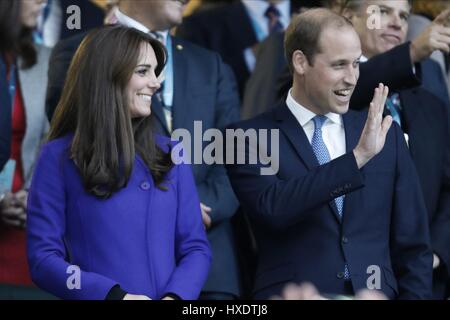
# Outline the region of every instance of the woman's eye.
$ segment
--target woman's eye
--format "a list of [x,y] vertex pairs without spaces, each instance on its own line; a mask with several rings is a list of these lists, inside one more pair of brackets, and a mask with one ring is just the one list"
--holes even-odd
[[135,72],[138,74],[144,76],[147,74],[147,69],[140,69]]

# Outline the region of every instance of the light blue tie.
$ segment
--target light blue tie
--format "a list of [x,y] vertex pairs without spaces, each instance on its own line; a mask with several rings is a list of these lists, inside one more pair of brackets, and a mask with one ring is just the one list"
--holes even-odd
[[400,98],[398,93],[393,93],[386,101],[386,106],[388,110],[389,110],[394,121],[396,121],[400,126],[401,128],[401,107]]
[[[311,141],[311,145],[315,155],[320,165],[328,163],[331,159],[327,148],[323,140],[322,133],[322,127],[327,119],[327,117],[323,115],[318,115],[313,118],[313,121],[315,126],[313,136]],[[344,201],[344,195],[334,199],[339,214],[342,218],[343,211]],[[345,265],[344,272],[344,278],[349,280],[350,276],[349,271],[347,265]]]

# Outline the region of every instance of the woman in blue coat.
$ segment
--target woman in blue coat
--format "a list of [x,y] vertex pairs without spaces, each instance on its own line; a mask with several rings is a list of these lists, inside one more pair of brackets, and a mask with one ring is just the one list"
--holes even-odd
[[156,40],[137,30],[118,26],[106,26],[90,33],[81,44],[70,66],[62,96],[53,119],[48,143],[43,147],[34,174],[28,200],[28,258],[33,281],[40,287],[59,297],[68,299],[196,299],[207,277],[211,256],[201,217],[200,204],[190,167],[184,164],[174,165],[170,153],[172,145],[168,139],[152,135],[151,99],[160,86],[159,76],[163,69],[166,58],[165,48]]

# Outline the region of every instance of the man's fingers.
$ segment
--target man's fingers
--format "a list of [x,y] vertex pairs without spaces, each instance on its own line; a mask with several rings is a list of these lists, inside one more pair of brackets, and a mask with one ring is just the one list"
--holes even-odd
[[2,222],[6,225],[14,227],[21,227],[23,224],[20,220],[16,219],[10,219],[6,217],[2,217]]
[[450,28],[445,28],[443,27],[439,29],[436,34],[431,37],[436,39],[443,42],[450,43]]
[[393,120],[392,116],[386,116],[383,120],[383,121],[381,125],[381,130],[382,138],[384,139],[386,137],[387,133],[389,130],[392,124]]
[[18,219],[21,215],[25,214],[23,208],[17,207],[8,207],[10,208],[4,209],[2,211],[2,215],[11,219],[13,218]]
[[212,222],[210,216],[206,213],[202,211],[202,220],[205,227],[207,230],[210,227]]
[[380,89],[380,83],[375,89],[375,90],[373,101],[375,110],[375,112],[380,101],[380,94],[381,96]]
[[381,99],[379,112],[382,114],[383,113],[386,102],[389,92],[389,87],[384,85],[383,92]]
[[204,205],[206,204],[200,203],[201,209],[207,212],[211,212],[212,210],[212,208],[208,206]]
[[448,42],[444,41],[440,41],[439,39],[436,39],[432,41],[432,45],[435,50],[439,50],[443,52],[448,53],[450,52],[450,46]]
[[447,9],[442,12],[435,18],[433,22],[439,24],[444,24],[448,23],[450,16],[450,9]]

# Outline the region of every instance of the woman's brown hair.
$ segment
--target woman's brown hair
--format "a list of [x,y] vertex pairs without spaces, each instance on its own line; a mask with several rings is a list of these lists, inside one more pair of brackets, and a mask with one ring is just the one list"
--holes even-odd
[[10,54],[14,57],[20,57],[22,60],[21,68],[26,69],[31,67],[37,63],[37,53],[34,45],[33,38],[32,29],[24,26],[20,23],[21,1],[13,0],[0,0],[0,55]]
[[149,43],[154,50],[158,64],[155,72],[157,76],[163,71],[167,55],[165,47],[158,41],[135,29],[119,26],[104,26],[89,33],[79,47],[70,65],[64,88],[51,125],[49,140],[57,139],[70,133],[74,133],[71,149],[71,156],[79,170],[86,190],[97,197],[108,198],[116,191],[126,186],[132,171],[136,153],[142,158],[149,169],[156,185],[162,190],[165,176],[173,165],[170,154],[163,151],[156,143],[153,132],[152,117],[131,119],[126,88],[137,65],[143,43]]

